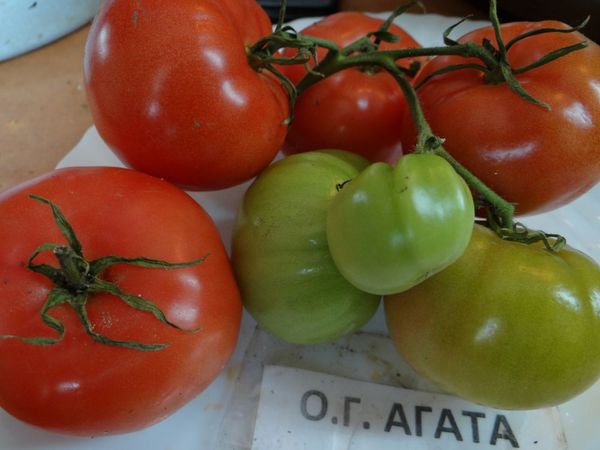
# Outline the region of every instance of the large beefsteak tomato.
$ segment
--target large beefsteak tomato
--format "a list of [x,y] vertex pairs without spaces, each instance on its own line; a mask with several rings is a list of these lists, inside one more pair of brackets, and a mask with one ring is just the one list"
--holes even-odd
[[[20,420],[57,432],[87,436],[134,431],[162,420],[201,392],[223,369],[236,344],[241,318],[241,304],[237,287],[218,231],[205,211],[184,192],[167,182],[132,170],[115,168],[69,168],[52,172],[0,195],[0,340],[0,406]],[[77,301],[90,287],[89,272],[82,279],[81,285],[65,287],[68,283],[53,284],[46,276],[29,269],[28,258],[44,243],[66,244],[49,207],[30,198],[30,193],[50,200],[59,207],[78,237],[84,258],[89,261],[111,255],[133,258],[144,257],[179,263],[206,257],[202,263],[182,268],[148,268],[119,264],[107,268],[98,275],[102,282],[113,282],[121,291],[131,294],[130,303],[146,298],[160,308],[170,322],[184,329],[180,330],[159,321],[152,314],[132,308],[117,296],[103,292],[89,292],[86,310],[94,337],[86,332],[76,311],[82,306]],[[59,284],[64,302],[45,312],[64,325],[64,339],[41,319],[40,314],[50,293]],[[106,344],[98,341],[98,335],[114,340],[151,344],[169,344],[166,348],[148,351]],[[44,251],[34,258],[32,264],[58,267],[52,252]],[[53,345],[34,345],[14,337],[59,339]],[[76,257],[77,266],[83,270],[90,267]]]
[[263,36],[272,32],[270,22],[264,10],[253,0],[151,0],[136,2],[110,0],[104,2],[92,25],[86,47],[84,62],[85,85],[94,122],[103,139],[124,163],[134,168],[194,190],[219,189],[235,185],[251,178],[269,164],[283,143],[287,127],[284,123],[289,113],[289,102],[286,93],[275,78],[253,69],[249,64],[246,48]]

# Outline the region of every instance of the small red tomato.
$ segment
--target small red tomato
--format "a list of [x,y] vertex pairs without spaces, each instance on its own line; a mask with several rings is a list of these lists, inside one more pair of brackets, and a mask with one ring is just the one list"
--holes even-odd
[[[285,141],[284,152],[293,153],[328,148],[341,149],[357,153],[372,161],[395,160],[402,154],[402,144],[399,129],[406,103],[402,90],[390,74],[373,67],[346,69],[318,82],[300,94],[294,108],[294,118]],[[345,46],[380,28],[384,21],[358,12],[341,12],[329,16],[303,30],[301,34],[332,40],[339,46]],[[397,25],[392,25],[388,31],[400,38],[396,43],[381,42],[380,50],[419,47],[418,43],[405,31]],[[301,66],[284,66],[283,71],[294,82],[298,82],[307,71]],[[414,59],[406,59],[399,63],[407,68]],[[325,49],[319,49],[318,56],[320,61],[325,55]]]

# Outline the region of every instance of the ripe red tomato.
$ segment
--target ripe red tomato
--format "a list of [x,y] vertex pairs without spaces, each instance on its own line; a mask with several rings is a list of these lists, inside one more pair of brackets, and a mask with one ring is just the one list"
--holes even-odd
[[[600,46],[588,40],[588,47],[516,76],[523,87],[535,98],[546,103],[551,107],[549,111],[526,101],[510,90],[505,83],[496,84],[486,83],[481,72],[477,70],[459,70],[434,77],[420,88],[418,92],[427,119],[435,134],[446,139],[445,148],[459,161],[505,199],[516,204],[517,214],[531,214],[552,210],[573,200],[594,186],[600,178],[600,59]],[[585,40],[583,34],[576,33],[549,33],[528,37],[518,42],[508,50],[508,59],[514,69],[526,66],[553,50]],[[558,22],[547,21],[536,23],[515,23],[502,25],[502,35],[505,43],[522,33],[548,27],[564,29],[568,26]],[[425,65],[417,78],[416,83],[433,72],[452,65],[476,62],[455,56],[443,56],[434,58]],[[484,38],[495,42],[493,31],[490,27],[471,32],[458,40],[481,43]],[[414,127],[409,119],[402,122],[404,141],[414,143]]]
[[[340,72],[311,86],[299,96],[294,108],[294,119],[290,127],[283,149],[286,154],[328,148],[341,149],[357,153],[372,161],[396,160],[402,152],[402,144],[398,129],[407,105],[402,91],[391,75],[381,70],[352,68]],[[384,21],[358,12],[341,12],[329,16],[301,31],[301,34],[332,40],[339,46],[345,46],[370,32],[378,30]],[[400,37],[397,43],[381,42],[381,50],[414,47],[420,46],[409,34],[397,25],[392,25],[388,31]],[[297,82],[306,72],[304,66],[284,66],[283,71],[293,82]],[[317,58],[322,59],[326,52],[320,48]],[[412,60],[402,60],[401,65],[408,67]]]
[[[42,322],[39,312],[53,286],[50,280],[26,267],[28,259],[39,245],[47,242],[64,243],[49,207],[28,197],[31,193],[49,199],[59,206],[82,243],[84,257],[90,260],[109,255],[132,257],[144,256],[174,262],[184,262],[208,255],[204,262],[194,266],[169,270],[144,268],[120,264],[106,269],[101,278],[113,282],[124,291],[151,300],[177,325],[192,332],[178,330],[158,321],[151,314],[133,309],[114,296],[102,293],[90,295],[87,310],[94,331],[113,339],[130,340],[151,344],[168,343],[167,349],[144,351],[107,345],[94,341],[84,330],[73,308],[63,304],[51,309],[49,313],[64,324],[66,332],[63,340],[53,345],[37,346],[14,339],[0,339],[0,406],[19,419],[34,425],[62,433],[85,435],[128,432],[145,427],[165,418],[201,392],[223,369],[235,347],[241,319],[241,304],[238,291],[219,233],[208,214],[183,191],[166,182],[132,170],[112,168],[73,168],[55,171],[0,195],[0,322],[0,335],[58,337],[57,333]],[[34,262],[59,266],[53,256],[45,251]]]
[[248,63],[245,47],[271,32],[271,24],[264,10],[253,0],[234,1],[210,0],[150,0],[142,2],[113,1],[105,1],[90,30],[84,60],[85,85],[94,122],[101,136],[124,163],[134,168],[166,179],[189,189],[206,190],[228,187],[249,179],[269,164],[283,143],[287,127],[284,122],[289,113],[289,102],[286,94],[274,77],[255,71]]

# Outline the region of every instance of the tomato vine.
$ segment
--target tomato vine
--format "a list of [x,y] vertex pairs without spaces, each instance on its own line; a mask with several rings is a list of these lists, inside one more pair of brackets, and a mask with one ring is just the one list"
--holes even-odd
[[[404,93],[417,129],[416,153],[434,153],[444,158],[483,200],[483,206],[488,210],[488,224],[501,238],[526,243],[542,241],[549,250],[560,250],[566,241],[561,236],[528,229],[514,220],[515,207],[495,192],[466,168],[444,149],[444,140],[434,134],[423,113],[417,92],[419,86],[413,86],[407,78],[415,74],[416,68],[405,69],[396,63],[402,59],[423,56],[453,55],[478,59],[480,64],[455,65],[433,74],[421,81],[421,86],[434,77],[450,71],[474,68],[483,71],[486,83],[505,83],[517,96],[544,109],[550,109],[549,105],[533,96],[520,84],[515,75],[528,71],[586,47],[586,41],[556,49],[540,57],[535,63],[522,67],[513,68],[508,61],[507,52],[516,42],[541,33],[567,33],[578,31],[587,24],[588,18],[578,26],[566,29],[544,28],[522,34],[505,43],[501,35],[496,0],[490,0],[489,18],[495,33],[495,43],[486,39],[480,44],[470,41],[460,43],[450,38],[450,33],[466,19],[463,19],[443,32],[444,46],[382,50],[377,49],[381,41],[392,41],[396,38],[385,30],[395,18],[418,2],[411,2],[401,6],[389,16],[381,28],[342,48],[331,41],[301,34],[288,25],[282,24],[287,1],[283,0],[281,6],[279,20],[273,33],[258,40],[248,51],[250,63],[257,70],[269,70],[283,80],[293,105],[296,97],[315,83],[340,71],[353,67],[377,67],[388,72],[393,76]],[[304,64],[308,72],[295,86],[278,71],[275,65]],[[313,67],[307,65],[312,58],[316,58],[316,52],[319,47],[327,50],[326,56]],[[281,57],[281,49],[292,48],[299,50],[292,58]]]

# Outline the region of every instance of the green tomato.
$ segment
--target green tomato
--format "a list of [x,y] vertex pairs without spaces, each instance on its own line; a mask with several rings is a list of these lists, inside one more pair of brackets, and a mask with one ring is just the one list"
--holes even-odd
[[360,156],[340,151],[306,153],[290,156],[271,165],[255,180],[245,195],[234,231],[232,245],[232,263],[241,292],[244,305],[262,328],[289,342],[306,344],[329,341],[356,330],[371,318],[379,305],[380,297],[361,292],[346,281],[337,270],[328,250],[325,227],[327,211],[332,199],[337,193],[337,186],[354,177],[369,163]]
[[340,272],[353,284],[360,289],[375,294],[392,294],[406,290],[446,267],[461,256],[469,242],[474,219],[474,207],[471,194],[465,182],[443,158],[429,154],[412,154],[402,157],[394,168],[385,163],[375,163],[346,185],[332,203],[327,218],[327,235],[331,254]]
[[541,243],[529,245],[501,240],[490,230],[476,224],[470,245],[458,261],[443,271],[408,291],[385,298],[385,311],[389,332],[398,350],[414,369],[447,391],[474,402],[505,409],[532,409],[560,404],[586,389],[600,376],[600,267],[589,257],[568,247],[557,253],[546,250]]

